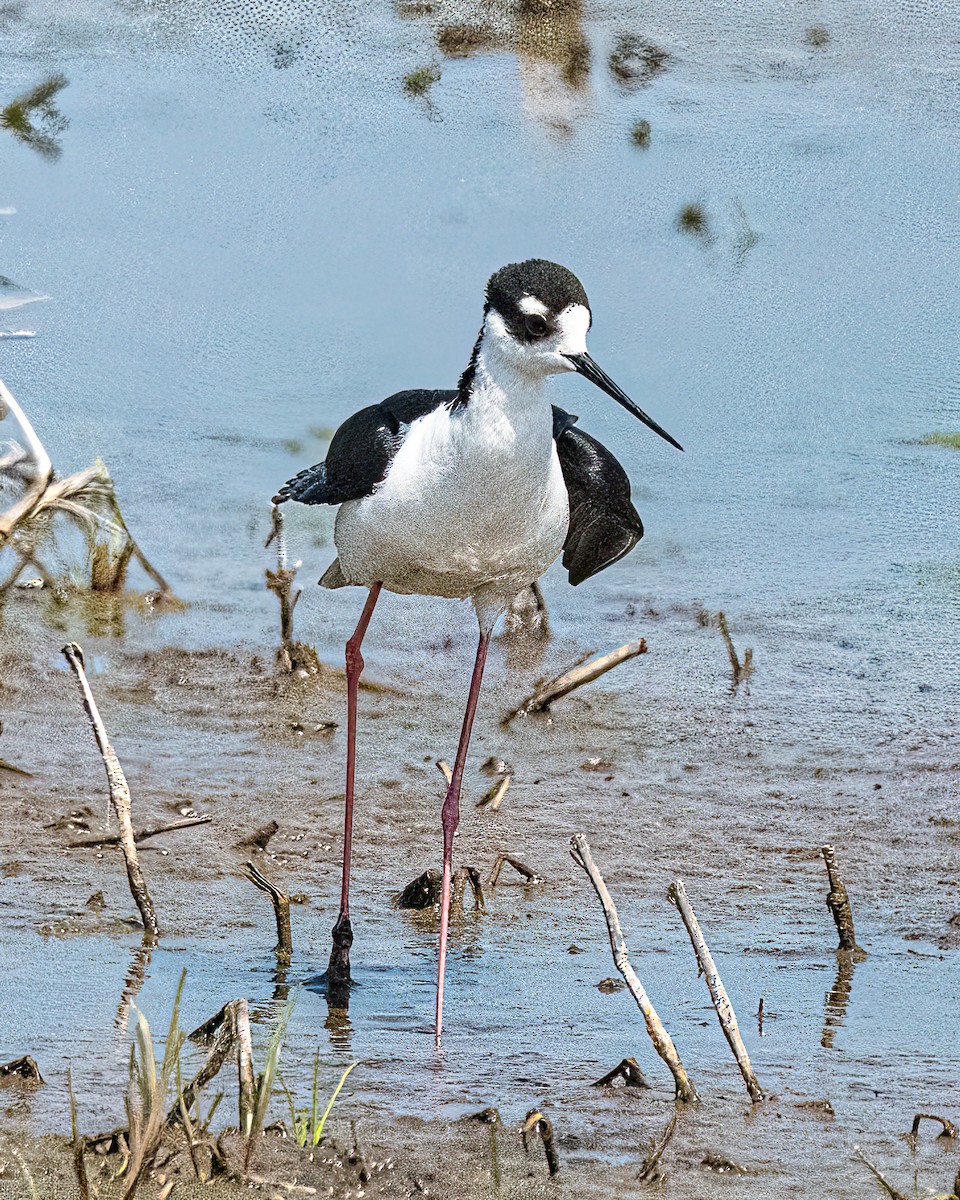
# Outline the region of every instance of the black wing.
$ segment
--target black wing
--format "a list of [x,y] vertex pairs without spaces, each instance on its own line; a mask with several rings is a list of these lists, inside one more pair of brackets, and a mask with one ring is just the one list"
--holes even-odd
[[643,536],[643,525],[631,502],[629,477],[613,454],[595,439],[574,427],[576,417],[554,406],[554,435],[569,500],[570,518],[562,559],[572,585],[577,585],[625,556]]
[[283,486],[272,501],[277,504],[292,500],[307,504],[337,504],[371,495],[377,485],[386,477],[391,463],[403,441],[407,425],[457,397],[457,391],[421,390],[400,392],[375,405],[355,413],[340,426],[332,438],[325,461],[301,472]]

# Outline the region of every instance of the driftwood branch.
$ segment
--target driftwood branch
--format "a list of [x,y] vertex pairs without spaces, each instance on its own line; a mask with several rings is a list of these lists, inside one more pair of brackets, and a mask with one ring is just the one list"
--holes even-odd
[[505,717],[502,723],[507,723],[516,716],[546,711],[552,703],[585,684],[593,681],[622,663],[645,653],[647,649],[645,639],[629,643],[615,650],[574,667],[542,686]]
[[289,895],[281,891],[259,871],[252,861],[247,861],[244,865],[246,877],[260,890],[269,895],[273,905],[277,929],[278,942],[275,949],[278,960],[289,964],[292,953],[292,940],[290,918],[290,900]]
[[242,997],[234,1002],[233,1017],[236,1031],[238,1056],[238,1081],[239,1085],[238,1104],[239,1127],[243,1137],[249,1137],[253,1126],[255,1107],[256,1089],[253,1064],[252,1041],[247,1000]]
[[830,890],[826,898],[826,905],[833,915],[839,938],[839,950],[849,953],[858,957],[865,957],[865,952],[856,943],[853,917],[848,894],[837,866],[833,845],[825,845],[821,849],[828,875]]
[[688,898],[682,881],[676,880],[671,884],[667,894],[679,911],[689,936],[701,971],[704,976],[724,1034],[732,1050],[752,1101],[756,1103],[763,1101],[764,1096],[755,1075],[739,1031],[735,1013]]
[[644,1018],[647,1030],[655,1049],[671,1071],[675,1081],[677,1099],[688,1103],[697,1100],[697,1094],[684,1068],[672,1039],[663,1024],[629,961],[627,948],[615,906],[605,883],[594,861],[588,844],[583,834],[576,834],[571,840],[571,854],[574,860],[587,874],[600,900],[606,920],[614,964],[624,979]]
[[[208,823],[213,819],[211,815],[202,815],[197,817],[185,818],[140,831],[134,834],[134,843],[139,844],[155,836]],[[78,840],[67,843],[67,848],[87,848],[118,844],[121,840],[120,835],[106,835],[102,837],[95,837]]]
[[53,468],[51,460],[28,418],[5,384],[0,379],[0,420],[8,414],[15,419],[20,428],[30,462],[28,487],[22,498],[5,513],[0,515],[0,548],[4,544],[19,523],[31,513],[53,478]]
[[159,936],[160,930],[151,898],[139,864],[132,825],[130,792],[118,758],[108,738],[85,672],[82,649],[75,643],[68,643],[61,651],[79,681],[84,706],[93,729],[106,772],[111,802],[117,817],[120,831],[119,840],[124,856],[130,890],[140,913],[146,935],[154,939]]

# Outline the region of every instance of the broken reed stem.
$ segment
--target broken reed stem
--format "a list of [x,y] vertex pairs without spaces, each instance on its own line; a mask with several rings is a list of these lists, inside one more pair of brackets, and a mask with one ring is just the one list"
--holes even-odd
[[520,1131],[522,1138],[524,1149],[528,1151],[528,1134],[534,1133],[540,1136],[543,1145],[549,1174],[552,1178],[559,1173],[560,1167],[559,1160],[554,1143],[552,1122],[539,1109],[532,1109],[528,1113]]
[[290,900],[289,895],[281,891],[260,872],[253,862],[247,861],[244,865],[246,877],[259,889],[270,896],[273,905],[277,929],[278,942],[275,951],[277,959],[288,965],[292,955],[292,940],[290,918]]
[[[211,815],[202,815],[197,817],[187,818],[167,823],[148,829],[142,830],[134,834],[134,842],[138,844],[155,836],[208,823],[213,819]],[[119,835],[110,835],[102,837],[94,837],[68,842],[66,848],[88,848],[109,845],[118,844],[121,840]]]
[[0,515],[0,548],[4,544],[21,520],[28,516],[43,495],[53,478],[53,468],[51,460],[28,418],[4,383],[0,379],[0,421],[9,413],[19,425],[26,449],[33,466],[33,477],[23,497],[5,513]]
[[277,571],[266,570],[266,587],[278,597],[280,608],[281,643],[279,653],[280,664],[285,672],[290,673],[294,670],[293,649],[293,612],[302,593],[300,588],[293,594],[293,585],[298,569],[288,567],[282,512],[278,504],[272,507],[272,529],[265,542],[265,549],[275,540],[277,544]]
[[724,612],[720,611],[716,615],[717,622],[721,631],[730,661],[733,674],[733,688],[736,689],[742,681],[748,678],[752,672],[753,652],[750,648],[745,650],[742,662],[738,657],[729,630]]
[[826,898],[826,904],[834,918],[839,938],[839,950],[860,956],[866,954],[856,943],[853,918],[848,894],[837,866],[833,845],[825,845],[821,849],[828,875],[830,891]]
[[488,812],[498,812],[504,796],[510,785],[512,777],[510,774],[506,774],[495,784],[489,790],[477,803],[478,808],[488,806]]
[[666,1064],[674,1077],[677,1098],[686,1103],[696,1101],[697,1094],[683,1066],[675,1046],[630,963],[616,908],[604,881],[594,861],[588,844],[583,834],[575,834],[571,840],[571,854],[574,860],[587,874],[600,900],[606,920],[614,964],[624,979],[644,1018],[648,1034],[657,1052]]
[[508,714],[503,722],[508,722],[517,715],[545,711],[555,701],[567,695],[577,688],[593,681],[622,663],[645,653],[647,649],[645,639],[627,644],[617,649],[571,669],[547,683]]
[[141,916],[146,936],[152,939],[159,938],[160,930],[153,904],[139,864],[131,821],[131,802],[129,789],[117,756],[110,743],[84,670],[83,652],[77,643],[68,643],[61,651],[78,679],[86,712],[91,723],[106,772],[111,802],[117,817],[120,831],[119,842],[124,856],[130,890]]
[[719,974],[681,880],[675,880],[669,887],[667,895],[678,909],[691,941],[699,966],[705,979],[724,1034],[733,1052],[752,1102],[759,1103],[763,1101],[764,1095],[755,1075],[739,1031],[735,1013]]
[[542,882],[542,878],[518,859],[500,852],[495,860],[488,883],[491,888],[496,887],[503,865],[508,864],[530,884]]

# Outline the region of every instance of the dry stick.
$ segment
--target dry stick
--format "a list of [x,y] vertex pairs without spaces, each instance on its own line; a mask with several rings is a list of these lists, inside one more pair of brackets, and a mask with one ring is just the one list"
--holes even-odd
[[758,1103],[763,1101],[764,1095],[755,1075],[739,1031],[735,1013],[686,893],[682,880],[675,880],[669,887],[667,895],[678,909],[691,941],[700,969],[704,976],[724,1034],[733,1052],[752,1101]]
[[518,859],[512,856],[501,853],[496,858],[488,883],[491,888],[496,887],[503,865],[508,864],[529,883],[543,882],[542,878]]
[[292,953],[292,941],[290,919],[290,900],[289,895],[281,891],[261,873],[251,860],[244,864],[246,877],[260,890],[268,894],[273,904],[276,922],[278,941],[275,951],[278,960],[289,964]]
[[577,688],[596,679],[622,663],[647,651],[646,641],[642,638],[639,642],[629,643],[615,650],[584,663],[579,663],[545,684],[538,685],[537,690],[501,719],[501,726],[507,726],[516,716],[547,711],[553,702],[567,695]]
[[160,933],[154,907],[139,865],[132,826],[130,792],[118,758],[109,741],[85,673],[82,649],[75,643],[69,643],[61,650],[80,683],[84,706],[91,723],[105,767],[111,803],[117,816],[120,832],[119,840],[124,856],[130,889],[141,916],[147,938],[156,939]]
[[891,1200],[908,1200],[907,1196],[901,1192],[888,1182],[881,1172],[870,1162],[862,1152],[859,1145],[854,1145],[853,1149],[855,1154],[874,1176],[891,1198]]
[[512,775],[506,774],[477,802],[477,807],[489,806],[488,811],[493,812],[498,812],[504,796],[511,783]]
[[[213,819],[211,815],[202,815],[197,817],[187,818],[167,823],[148,829],[142,830],[134,834],[134,842],[138,844],[155,836],[208,823]],[[88,838],[67,843],[66,848],[87,848],[117,844],[121,841],[120,835],[109,835],[102,837]]]
[[255,1104],[255,1088],[252,1049],[252,1041],[249,1018],[248,1004],[245,998],[241,998],[234,1002],[233,1017],[236,1031],[239,1090],[238,1105],[239,1128],[242,1136],[248,1137],[252,1128]]
[[860,956],[866,953],[856,944],[853,918],[848,894],[837,867],[833,845],[825,845],[820,849],[826,865],[830,886],[830,891],[826,899],[827,906],[833,915],[839,937],[839,950]]
[[0,379],[0,419],[10,413],[18,423],[26,446],[27,453],[33,464],[33,478],[24,496],[5,513],[0,516],[0,547],[4,544],[20,521],[27,517],[41,498],[53,478],[53,466],[48,454],[25,414],[4,383]]
[[448,786],[452,783],[452,772],[448,763],[444,760],[439,760],[435,763],[438,769],[444,778]]
[[629,961],[627,948],[615,906],[604,881],[594,861],[588,844],[583,834],[575,834],[571,840],[571,854],[574,860],[587,874],[601,902],[606,920],[614,964],[624,979],[644,1018],[647,1030],[657,1052],[669,1068],[675,1080],[677,1098],[688,1103],[697,1100],[697,1094],[683,1066],[676,1048]]
[[647,648],[645,639],[629,643],[617,649],[567,671],[546,684],[525,700],[505,717],[506,722],[518,715],[544,711],[555,701],[567,695],[575,689],[596,679],[622,663],[646,652]]
[[649,1086],[636,1059],[632,1056],[623,1058],[620,1063],[605,1075],[594,1082],[593,1087],[610,1087],[617,1078],[622,1078],[627,1087],[647,1089]]

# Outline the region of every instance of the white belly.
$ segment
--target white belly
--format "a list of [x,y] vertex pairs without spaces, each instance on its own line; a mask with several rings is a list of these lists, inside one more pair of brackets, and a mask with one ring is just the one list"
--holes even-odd
[[351,583],[369,585],[380,580],[389,591],[453,597],[479,597],[486,606],[501,599],[503,608],[521,589],[535,581],[559,555],[566,536],[569,517],[567,494],[551,428],[542,417],[528,429],[491,425],[489,414],[452,414],[443,409],[415,422],[381,486],[369,497],[344,503],[337,514],[334,537],[343,573]]

